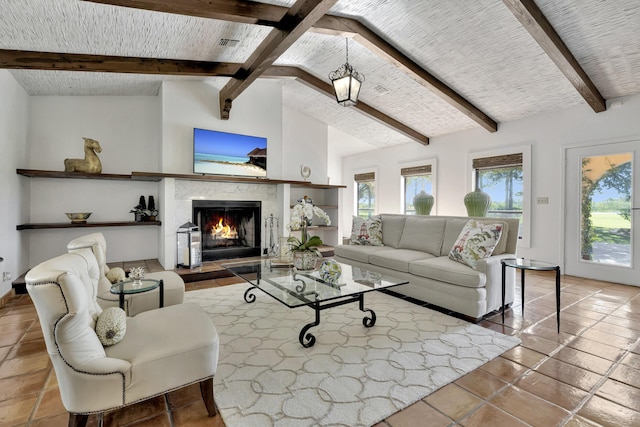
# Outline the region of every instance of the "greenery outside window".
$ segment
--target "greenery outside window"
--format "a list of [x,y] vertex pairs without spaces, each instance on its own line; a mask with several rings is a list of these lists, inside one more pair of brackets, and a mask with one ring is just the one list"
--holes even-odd
[[523,157],[522,153],[512,154],[473,159],[473,167],[475,171],[475,180],[477,187],[491,196],[492,201],[488,212],[488,216],[493,217],[508,217],[519,218],[521,228],[523,223],[523,170],[522,161]]
[[354,174],[354,180],[356,184],[357,193],[356,194],[357,216],[366,219],[372,216],[375,212],[375,172],[367,172],[369,173]]
[[401,176],[403,177],[404,191],[404,213],[410,215],[415,215],[415,210],[413,204],[414,196],[423,191],[428,194],[433,194],[432,185],[432,170],[431,165],[423,165],[421,166],[407,167],[401,169]]

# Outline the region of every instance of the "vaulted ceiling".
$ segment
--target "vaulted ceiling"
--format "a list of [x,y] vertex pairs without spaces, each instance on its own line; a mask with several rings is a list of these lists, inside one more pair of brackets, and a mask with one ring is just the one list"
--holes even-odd
[[[189,79],[214,80],[220,90],[221,119],[233,114],[233,101],[258,78],[281,79],[285,104],[380,148],[410,141],[428,145],[430,137],[476,128],[498,133],[502,122],[581,105],[595,114],[606,110],[606,100],[640,93],[640,0],[430,0],[276,0],[265,2],[230,0],[1,0],[0,5],[0,68],[7,68],[30,95],[156,95],[163,80]],[[345,62],[345,38],[349,38],[349,63],[366,77],[357,106],[342,108],[334,100],[327,75]]]

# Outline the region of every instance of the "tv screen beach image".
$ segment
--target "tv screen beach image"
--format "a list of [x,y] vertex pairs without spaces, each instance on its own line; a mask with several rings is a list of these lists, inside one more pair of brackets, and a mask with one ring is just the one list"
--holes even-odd
[[194,173],[266,177],[267,173],[266,167],[267,159],[267,138],[200,129],[195,128],[194,133]]

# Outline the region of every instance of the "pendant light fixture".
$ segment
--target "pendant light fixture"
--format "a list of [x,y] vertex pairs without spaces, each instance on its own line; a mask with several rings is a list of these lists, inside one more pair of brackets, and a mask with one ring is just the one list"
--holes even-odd
[[348,61],[348,43],[349,39],[347,37],[346,42],[346,62],[336,70],[329,74],[329,78],[333,86],[337,102],[343,106],[355,105],[357,102],[359,93],[361,86],[365,79],[365,76],[355,71]]

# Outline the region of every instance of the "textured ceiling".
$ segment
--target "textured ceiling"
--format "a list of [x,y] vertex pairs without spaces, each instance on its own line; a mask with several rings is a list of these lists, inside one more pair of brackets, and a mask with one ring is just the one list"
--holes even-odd
[[[329,13],[359,20],[401,52],[439,79],[498,123],[587,103],[503,2],[496,0],[451,0],[445,1],[389,0],[339,0]],[[1,0],[0,5],[0,49],[6,49],[243,63],[271,30],[267,27],[68,0]],[[537,5],[605,99],[640,93],[640,0],[536,0]],[[365,103],[419,132],[431,137],[479,127],[475,122],[404,71],[351,39],[349,46],[349,62],[366,77],[360,99]],[[61,71],[11,70],[14,77],[31,95],[157,95],[162,80],[197,79],[190,77]],[[285,104],[378,147],[410,142],[409,138],[351,108],[339,107],[333,99],[291,79],[282,85]],[[296,66],[328,83],[327,75],[343,63],[345,58],[345,38],[307,31],[274,64]],[[220,38],[241,40],[236,47],[218,47]],[[295,1],[269,1],[273,4],[290,7]],[[381,94],[380,85],[389,91]]]

